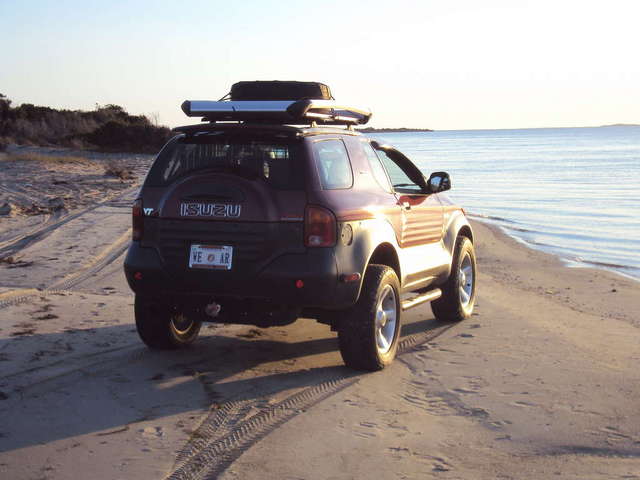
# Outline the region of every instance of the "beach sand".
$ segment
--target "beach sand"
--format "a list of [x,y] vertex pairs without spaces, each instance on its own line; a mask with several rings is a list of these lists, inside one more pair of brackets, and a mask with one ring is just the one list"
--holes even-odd
[[439,478],[443,479],[548,478],[640,478],[640,283],[603,270],[568,268],[554,256],[530,249],[491,226],[474,222],[479,269],[477,309],[470,320],[450,325],[437,323],[427,305],[404,313],[403,346],[395,363],[380,373],[364,374],[343,367],[335,336],[327,327],[304,318],[287,327],[260,329],[248,326],[206,325],[194,347],[180,352],[150,352],[137,340],[132,311],[133,298],[121,272],[129,225],[129,206],[139,177],[109,201],[84,213],[88,204],[67,211],[52,231],[13,252],[26,265],[0,264],[0,479],[66,479],[80,476],[95,479],[170,478],[280,479]]
[[570,478],[581,479],[640,478],[640,302],[640,284],[609,272],[565,267],[557,258],[527,248],[490,226],[474,223],[480,270],[478,303],[475,315],[415,351],[403,355],[386,371],[364,376],[358,383],[287,423],[240,457],[221,478],[293,478],[318,479],[379,478],[511,479],[534,478]]

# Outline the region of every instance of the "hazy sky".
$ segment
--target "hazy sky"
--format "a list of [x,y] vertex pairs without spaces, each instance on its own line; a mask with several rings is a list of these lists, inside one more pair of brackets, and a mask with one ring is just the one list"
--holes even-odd
[[96,104],[119,103],[131,113],[157,114],[161,123],[173,126],[192,123],[178,108],[184,99],[219,99],[235,81],[265,79],[321,81],[329,85],[337,99],[367,106],[375,112],[371,124],[378,127],[402,126],[444,129],[584,126],[614,123],[640,123],[640,0],[575,1],[571,0],[369,1],[249,1],[70,1],[0,0],[0,91],[16,102],[75,109],[93,109]]

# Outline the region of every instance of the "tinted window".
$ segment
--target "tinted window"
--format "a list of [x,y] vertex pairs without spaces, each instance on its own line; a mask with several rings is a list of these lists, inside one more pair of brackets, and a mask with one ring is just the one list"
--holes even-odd
[[375,151],[371,145],[367,142],[363,142],[362,144],[374,177],[378,183],[384,190],[388,192],[392,192],[393,190],[390,183],[386,173]]
[[351,188],[353,181],[352,170],[347,152],[344,143],[340,140],[326,140],[313,143],[314,155],[320,176],[321,182],[324,189],[338,189]]
[[166,148],[160,155],[150,171],[147,183],[154,186],[164,186],[189,173],[200,170],[208,169],[220,171],[262,181],[277,189],[301,189],[303,185],[301,168],[292,168],[295,161],[297,145],[262,141],[249,141],[238,138],[223,138],[219,136],[205,136],[192,138],[183,138]]
[[379,156],[391,180],[394,190],[405,193],[414,193],[412,192],[421,193],[423,189],[418,185],[390,158],[387,155],[383,150],[376,150],[376,152]]

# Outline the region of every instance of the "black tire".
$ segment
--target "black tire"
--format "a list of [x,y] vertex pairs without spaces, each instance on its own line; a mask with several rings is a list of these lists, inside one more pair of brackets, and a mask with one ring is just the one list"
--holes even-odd
[[182,314],[169,305],[163,303],[159,300],[144,296],[136,295],[135,302],[135,312],[136,328],[141,339],[150,349],[168,350],[182,348],[194,342],[198,335],[201,327],[201,322],[196,320],[189,320]]
[[[476,295],[477,265],[473,243],[467,237],[459,236],[456,242],[452,263],[451,273],[445,284],[441,286],[442,296],[438,299],[431,302],[431,308],[433,313],[438,320],[449,321],[461,321],[471,316],[474,307]],[[463,269],[466,274],[460,274]]]
[[[358,370],[373,371],[381,370],[392,362],[395,357],[398,346],[401,326],[400,317],[400,286],[398,278],[394,270],[384,265],[370,265],[366,271],[360,296],[356,304],[346,312],[339,324],[338,332],[340,352],[344,361],[347,366]],[[391,315],[381,314],[381,327],[376,320],[378,309],[384,304],[389,312],[393,306],[395,313],[391,322]],[[383,347],[378,343],[384,340]]]

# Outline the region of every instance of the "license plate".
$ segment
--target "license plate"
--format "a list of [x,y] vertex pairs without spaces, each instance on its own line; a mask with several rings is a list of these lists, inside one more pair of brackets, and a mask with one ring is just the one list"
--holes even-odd
[[195,244],[191,246],[189,260],[189,268],[196,268],[228,270],[231,270],[233,247],[231,246],[205,245],[199,245]]

